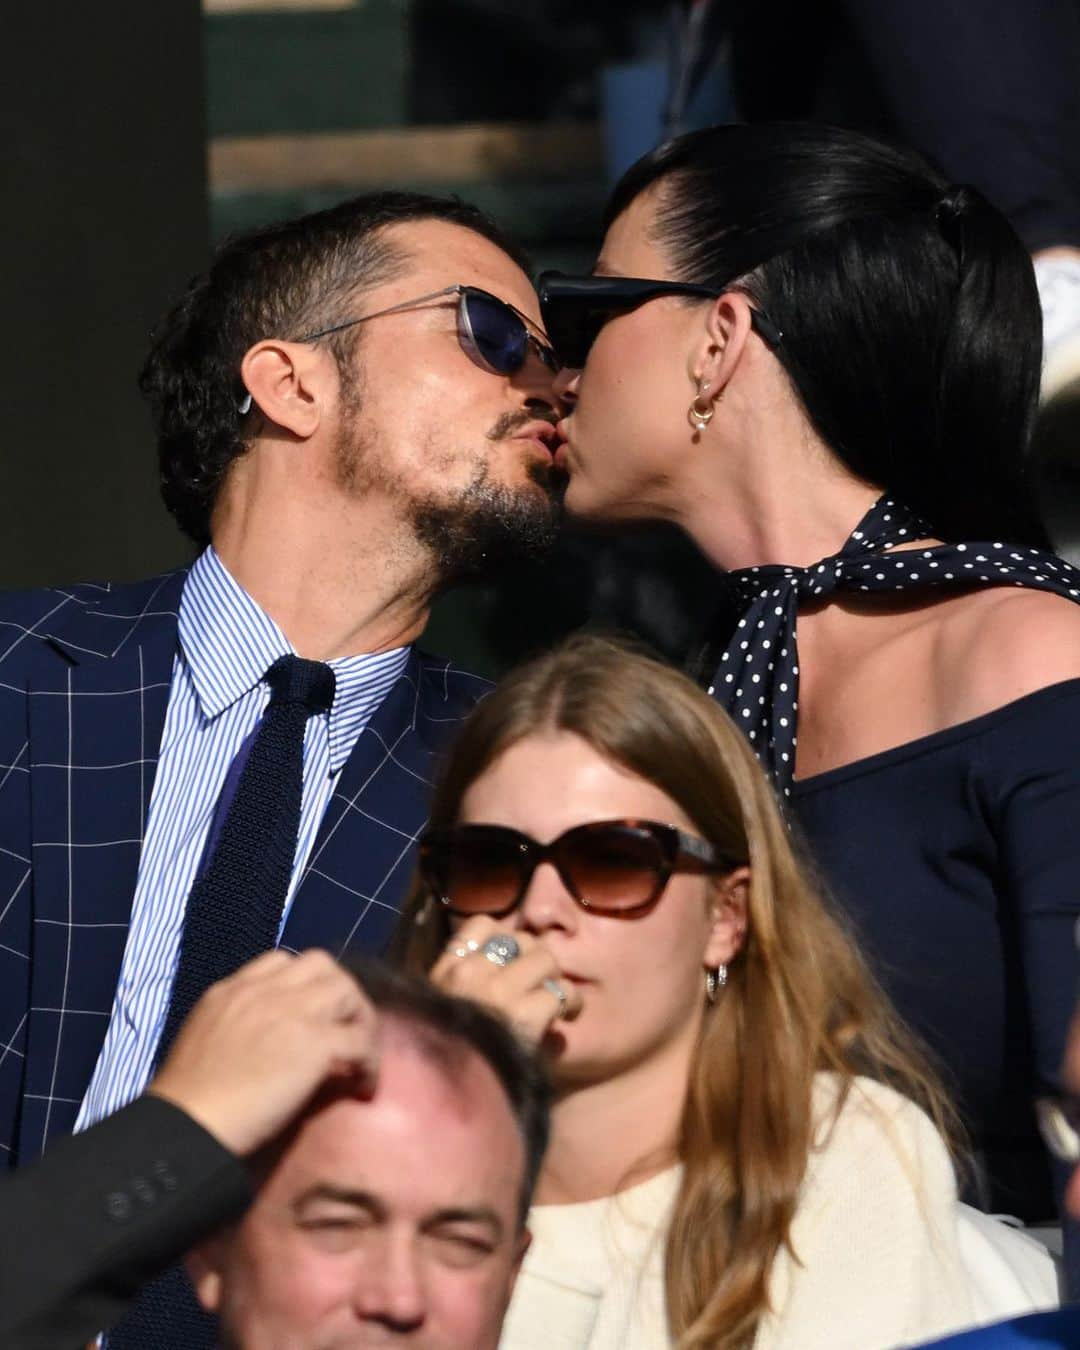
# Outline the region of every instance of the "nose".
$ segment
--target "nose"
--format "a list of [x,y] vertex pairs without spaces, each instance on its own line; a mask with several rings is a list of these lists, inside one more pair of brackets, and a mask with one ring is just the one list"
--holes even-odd
[[558,397],[554,389],[561,373],[555,371],[541,359],[537,352],[530,345],[526,359],[518,371],[509,377],[514,387],[524,391],[529,401],[540,400],[552,407],[556,405]]
[[555,396],[568,414],[572,411],[577,399],[580,379],[582,373],[580,369],[565,367],[556,375],[554,382],[554,390]]
[[569,933],[576,927],[577,904],[566,888],[554,864],[549,861],[542,861],[536,868],[517,910],[518,924],[524,930],[538,935],[556,928]]
[[403,1234],[386,1237],[369,1256],[358,1273],[353,1293],[353,1307],[360,1320],[375,1323],[398,1332],[407,1332],[419,1329],[425,1321],[426,1299],[419,1255],[412,1240]]

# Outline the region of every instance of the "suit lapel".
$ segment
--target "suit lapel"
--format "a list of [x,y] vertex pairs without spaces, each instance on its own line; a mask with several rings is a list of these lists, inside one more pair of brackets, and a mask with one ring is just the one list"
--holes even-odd
[[50,1135],[70,1127],[102,1046],[123,956],[147,813],[156,768],[176,645],[176,610],[185,573],[106,593],[99,602],[68,614],[47,639],[66,659],[29,690],[29,744],[34,876],[34,952],[24,1105],[19,1152],[23,1160],[38,1153]]
[[411,878],[416,839],[426,823],[435,756],[442,741],[457,724],[457,716],[438,723],[445,729],[433,737],[425,731],[432,720],[423,716],[427,691],[423,658],[414,650],[403,672],[359,738],[332,797],[282,935],[282,945],[297,951],[318,945],[340,955],[350,950],[380,953],[389,941]]

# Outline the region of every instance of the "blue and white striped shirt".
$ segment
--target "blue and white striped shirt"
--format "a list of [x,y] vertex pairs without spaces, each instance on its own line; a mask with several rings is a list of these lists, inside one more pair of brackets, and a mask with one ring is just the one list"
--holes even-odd
[[[179,610],[179,640],[141,856],[128,937],[105,1040],[74,1128],[79,1131],[130,1102],[149,1081],[174,979],[187,896],[194,882],[221,790],[233,758],[260,718],[270,697],[262,676],[277,657],[294,652],[282,631],[230,575],[211,547],[198,558],[185,583]],[[339,775],[362,730],[405,667],[408,647],[330,661],[337,684],[331,712],[308,719],[304,742],[301,823],[284,921]]]

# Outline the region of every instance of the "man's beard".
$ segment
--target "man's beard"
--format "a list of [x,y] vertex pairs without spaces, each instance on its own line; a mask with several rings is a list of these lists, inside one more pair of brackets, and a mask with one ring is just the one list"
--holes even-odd
[[[415,537],[429,551],[440,589],[462,579],[482,576],[501,563],[544,556],[557,537],[568,476],[552,463],[538,460],[527,466],[528,482],[515,487],[491,480],[491,454],[477,460],[471,481],[454,496],[412,497],[404,506]],[[380,469],[377,455],[365,454],[358,443],[356,425],[360,408],[359,383],[353,383],[343,399],[344,409],[335,452],[335,469],[339,483],[349,493],[360,493],[375,488],[394,497],[400,493]],[[493,444],[505,443],[521,426],[539,419],[536,410],[520,410],[502,415],[486,435]]]
[[414,501],[411,511],[413,529],[418,540],[430,551],[443,586],[465,578],[483,576],[500,563],[542,556],[552,547],[558,532],[566,477],[552,465],[537,461],[528,467],[529,483],[514,488],[491,480],[488,463],[481,464],[468,486],[453,499]]

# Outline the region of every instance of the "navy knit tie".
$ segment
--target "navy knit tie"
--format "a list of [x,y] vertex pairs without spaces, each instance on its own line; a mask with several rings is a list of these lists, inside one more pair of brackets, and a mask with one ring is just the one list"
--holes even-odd
[[[274,947],[292,875],[301,814],[304,735],[308,718],[331,709],[336,678],[328,665],[286,655],[275,662],[264,677],[272,696],[255,734],[240,749],[224,786],[209,836],[205,866],[189,893],[174,985],[157,1052],[158,1063],[167,1053],[183,1021],[204,991],[257,955]],[[201,1312],[182,1269],[177,1266],[147,1286],[128,1315],[106,1339],[109,1350],[208,1350],[216,1344],[216,1322]]]

